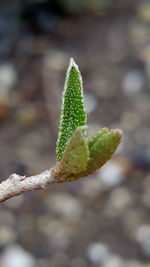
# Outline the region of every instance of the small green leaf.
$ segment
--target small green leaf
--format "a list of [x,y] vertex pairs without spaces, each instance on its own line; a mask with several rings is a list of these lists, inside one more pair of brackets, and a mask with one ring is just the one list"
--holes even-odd
[[61,160],[68,141],[71,137],[77,128],[77,127],[86,125],[87,120],[83,99],[83,91],[82,78],[79,70],[77,65],[76,64],[73,59],[70,59],[70,63],[67,71],[65,83],[64,87],[64,91],[62,99],[62,106],[60,123],[59,132],[56,149],[57,159],[59,161]]
[[106,128],[104,128],[96,134],[93,138],[94,141],[92,145],[91,144],[91,138],[89,141],[90,159],[88,163],[87,174],[94,172],[97,169],[104,165],[110,158],[117,148],[121,141],[122,133],[119,129],[114,130],[110,130],[110,131]]
[[59,177],[59,181],[63,179],[63,177],[68,178],[67,180],[74,180],[73,176],[74,177],[79,174],[85,171],[87,167],[87,163],[89,159],[89,155],[88,140],[85,134],[86,127],[84,126],[80,126],[82,127],[78,127],[72,136],[69,140],[66,147],[61,161],[57,163],[56,167],[54,167],[53,172],[53,176],[58,177]]

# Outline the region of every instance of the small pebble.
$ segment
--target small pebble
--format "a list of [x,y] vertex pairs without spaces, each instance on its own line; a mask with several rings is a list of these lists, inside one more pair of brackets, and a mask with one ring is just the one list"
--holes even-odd
[[102,243],[93,243],[89,245],[86,252],[87,254],[87,256],[92,263],[97,264],[102,264],[102,265],[107,261],[110,256],[109,248],[104,244]]
[[108,162],[99,170],[99,178],[104,186],[109,188],[110,187],[115,186],[123,182],[124,178],[123,167],[116,162],[112,160]]
[[131,71],[126,74],[125,75],[122,82],[122,87],[126,95],[130,97],[135,96],[135,94],[137,94],[143,89],[145,80],[142,72],[141,72],[137,70],[132,70],[134,71]]
[[35,260],[33,256],[28,252],[21,247],[22,246],[16,245],[11,245],[13,246],[8,246],[4,251],[2,257],[3,262],[5,267],[35,267]]
[[1,95],[2,93],[6,95],[9,94],[15,85],[17,80],[17,72],[13,64],[9,63],[4,63],[6,64],[0,65],[0,91]]

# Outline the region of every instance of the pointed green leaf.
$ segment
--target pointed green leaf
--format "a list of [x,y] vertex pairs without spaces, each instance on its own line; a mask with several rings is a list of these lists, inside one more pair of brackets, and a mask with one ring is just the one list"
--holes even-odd
[[70,59],[70,63],[67,71],[65,83],[64,87],[64,91],[62,99],[62,106],[60,123],[59,132],[56,149],[57,159],[59,162],[61,160],[67,143],[77,128],[77,127],[86,125],[87,119],[84,106],[83,97],[83,91],[82,78],[79,70],[77,65],[76,64],[73,59]]

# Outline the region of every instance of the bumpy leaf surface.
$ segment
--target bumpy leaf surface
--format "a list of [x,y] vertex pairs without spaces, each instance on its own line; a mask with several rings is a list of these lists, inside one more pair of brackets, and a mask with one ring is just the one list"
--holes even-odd
[[75,180],[76,175],[77,175],[84,172],[87,168],[87,164],[89,159],[89,155],[88,140],[86,136],[85,135],[85,127],[78,127],[75,131],[71,138],[69,140],[66,147],[61,161],[57,163],[56,167],[53,170],[53,176],[58,177],[59,177],[59,181],[62,181],[64,176],[66,181],[66,177],[68,177],[67,181]]
[[60,123],[58,140],[56,149],[57,159],[59,161],[61,160],[67,143],[77,128],[77,127],[86,125],[87,118],[86,116],[83,99],[83,88],[81,75],[78,68],[73,59],[71,59],[70,62],[67,72],[66,77],[64,88],[64,91],[62,99],[62,106]]
[[111,157],[117,148],[121,141],[122,133],[119,129],[114,130],[110,130],[106,128],[105,128],[100,131],[96,133],[93,137],[89,139],[89,147],[90,159],[88,163],[88,167],[87,170],[88,174],[93,172],[97,169],[104,165]]

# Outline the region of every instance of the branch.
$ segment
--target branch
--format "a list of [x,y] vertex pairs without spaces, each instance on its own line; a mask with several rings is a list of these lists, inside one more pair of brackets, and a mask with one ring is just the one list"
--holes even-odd
[[7,180],[3,181],[0,185],[0,202],[2,202],[13,197],[29,191],[39,189],[44,187],[51,183],[58,183],[68,181],[73,181],[86,176],[92,173],[105,164],[110,158],[118,146],[121,140],[122,134],[119,129],[110,131],[106,128],[105,128],[98,132],[88,140],[83,131],[84,130],[84,126],[77,128],[68,142],[63,155],[62,160],[58,162],[54,167],[49,170],[46,170],[40,174],[33,176],[27,177],[16,174],[12,174]]
[[26,192],[38,189],[45,188],[48,184],[56,182],[56,179],[54,182],[54,178],[51,175],[51,170],[45,170],[45,171],[37,175],[28,177],[17,175],[19,174],[13,174],[6,180],[1,183],[0,184],[0,202],[2,202],[6,200]]

